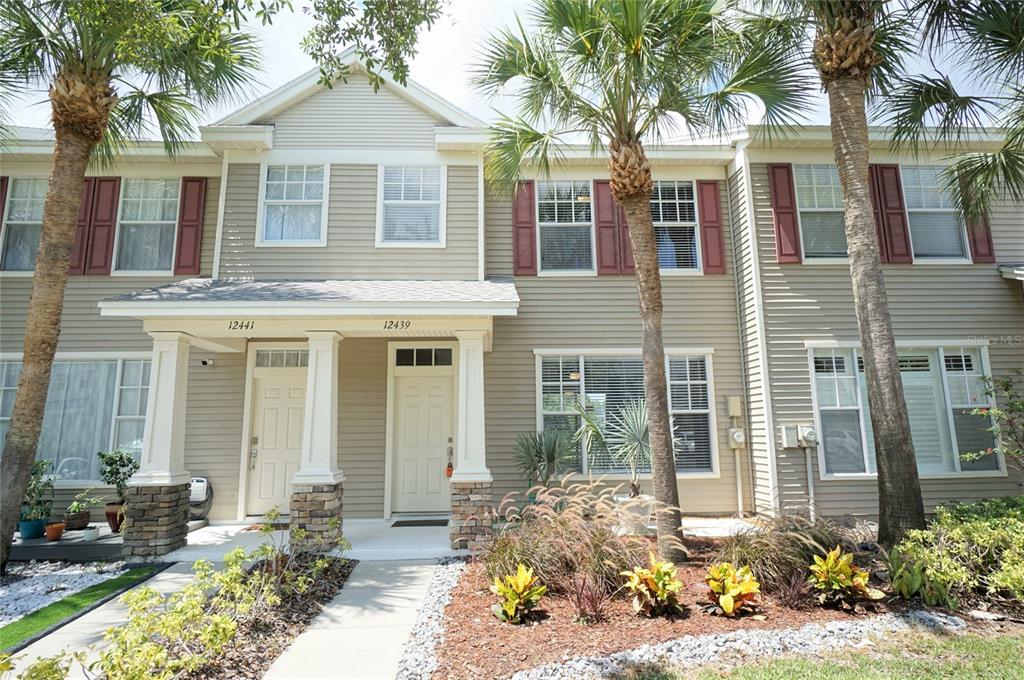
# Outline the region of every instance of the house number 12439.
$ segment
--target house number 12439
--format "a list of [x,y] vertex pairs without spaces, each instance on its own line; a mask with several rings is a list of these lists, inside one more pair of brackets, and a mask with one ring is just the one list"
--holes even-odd
[[405,330],[410,328],[411,324],[411,320],[385,320],[383,324],[383,330]]
[[228,330],[244,330],[242,331],[253,330],[255,327],[255,322],[252,320],[228,320]]

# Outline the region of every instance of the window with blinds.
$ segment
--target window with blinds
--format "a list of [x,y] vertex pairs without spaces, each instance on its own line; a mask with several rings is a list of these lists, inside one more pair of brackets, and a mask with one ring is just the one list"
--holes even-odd
[[836,166],[830,164],[794,165],[794,181],[804,253],[808,258],[845,258],[847,254],[847,244],[845,235],[842,193]]
[[698,255],[696,205],[693,181],[655,181],[650,204],[656,240],[659,266],[663,270],[698,269]]
[[941,175],[945,168],[941,166],[907,165],[900,167],[913,251],[915,259],[967,259],[967,251],[962,221],[956,215],[952,199],[944,189]]
[[377,245],[436,246],[444,244],[444,217],[442,207],[445,188],[445,167],[440,165],[420,166],[416,165],[402,166],[387,165],[381,168],[382,188],[380,206],[380,223]]
[[559,181],[537,181],[537,220],[539,240],[540,270],[546,272],[592,271],[594,267],[594,227],[590,181]]
[[[576,404],[582,402],[601,424],[613,422],[627,408],[644,399],[643,367],[640,356],[567,355],[555,356],[541,357],[540,375],[542,428],[562,431],[571,437],[581,426]],[[669,392],[676,467],[679,472],[713,472],[710,385],[706,358],[702,356],[675,356],[668,359]],[[627,472],[627,468],[607,449],[599,450],[595,447],[587,457],[581,456],[577,470],[598,474]],[[641,469],[650,472],[650,461],[645,461]]]

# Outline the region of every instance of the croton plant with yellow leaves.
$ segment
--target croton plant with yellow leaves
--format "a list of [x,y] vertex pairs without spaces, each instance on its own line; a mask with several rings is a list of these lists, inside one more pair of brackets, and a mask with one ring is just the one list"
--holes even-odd
[[710,604],[706,609],[709,613],[731,617],[735,617],[756,611],[756,601],[760,593],[760,584],[754,577],[748,566],[735,567],[730,561],[710,565],[707,573],[706,582],[710,590],[709,596]]

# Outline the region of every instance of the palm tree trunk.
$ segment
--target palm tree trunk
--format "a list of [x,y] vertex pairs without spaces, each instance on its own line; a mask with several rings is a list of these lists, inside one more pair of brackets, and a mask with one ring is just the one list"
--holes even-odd
[[925,528],[925,518],[914,449],[899,367],[880,256],[869,182],[868,128],[865,107],[866,86],[862,78],[850,76],[835,80],[828,87],[834,153],[844,197],[845,226],[855,307],[858,321],[878,471],[879,511],[879,542],[888,548],[897,543],[908,529]]
[[636,272],[635,276],[643,329],[642,351],[645,397],[647,405],[653,487],[656,504],[656,521],[659,551],[662,558],[678,564],[688,559],[682,542],[681,525],[681,514],[669,412],[662,327],[663,307],[660,275],[648,193],[639,196],[634,195],[622,202],[626,216]]
[[43,227],[36,262],[23,346],[23,363],[0,465],[0,574],[5,571],[19,510],[31,473],[42,425],[52,365],[59,337],[63,298],[68,278],[69,258],[74,239],[86,169],[95,141],[89,137],[57,127],[52,169],[44,206]]

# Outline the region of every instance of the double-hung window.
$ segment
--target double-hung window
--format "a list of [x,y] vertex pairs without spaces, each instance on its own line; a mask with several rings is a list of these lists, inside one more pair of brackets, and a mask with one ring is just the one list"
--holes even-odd
[[48,182],[46,178],[11,178],[6,208],[6,213],[3,217],[3,230],[2,259],[0,259],[0,269],[8,271],[33,271],[42,230],[43,210]]
[[594,273],[594,228],[590,181],[559,180],[555,181],[541,181],[537,183],[537,215],[540,271],[562,273],[579,272]]
[[[57,480],[72,480],[95,482],[99,479],[99,463],[96,452],[119,448],[129,450],[138,458],[141,452],[148,393],[150,360],[89,359],[69,361],[59,360],[54,362],[49,385],[42,430],[37,451],[37,459],[51,461],[51,472]],[[0,438],[5,437],[13,408],[14,398],[22,365],[20,361],[2,361],[0,365]]]
[[829,164],[795,165],[794,170],[794,180],[804,256],[813,259],[837,259],[847,257],[847,244],[845,234],[842,192],[836,166]]
[[378,201],[377,246],[424,247],[443,247],[445,243],[445,212],[446,168],[440,165],[385,165],[380,168],[380,188]]
[[656,240],[659,266],[663,270],[694,270],[699,269],[696,207],[694,185],[692,181],[655,181],[650,204]]
[[[643,365],[640,356],[616,356],[596,354],[567,355],[541,355],[539,362],[540,411],[538,425],[541,429],[560,431],[571,437],[580,427],[580,419],[577,404],[582,403],[604,429],[613,449],[616,427],[628,422],[644,399]],[[673,440],[677,473],[713,473],[713,432],[708,358],[704,356],[670,356],[667,360]],[[585,456],[581,450],[578,471],[598,474],[627,472],[627,467],[608,450],[595,447]],[[640,466],[643,472],[650,472],[650,460],[644,460]]]
[[[979,458],[969,455],[989,450],[995,446],[989,419],[971,414],[973,409],[989,405],[985,392],[982,367],[983,355],[976,347],[900,348],[898,360],[919,472],[924,476],[974,471],[999,471],[999,461],[992,453]],[[825,473],[831,475],[876,473],[875,454],[863,364],[857,350],[852,348],[833,349],[813,349],[812,358],[817,415],[821,434],[821,457]]]
[[940,166],[916,165],[905,165],[900,167],[913,251],[915,260],[955,259],[959,260],[968,258],[963,222],[956,214],[952,200],[943,187],[941,176],[944,168]]
[[125,178],[122,183],[122,193],[117,232],[117,250],[115,271],[172,273],[179,202],[180,178]]
[[299,246],[322,245],[326,243],[327,202],[326,197],[329,180],[329,166],[321,165],[267,165],[262,198],[262,224],[259,242],[265,245],[295,245]]

